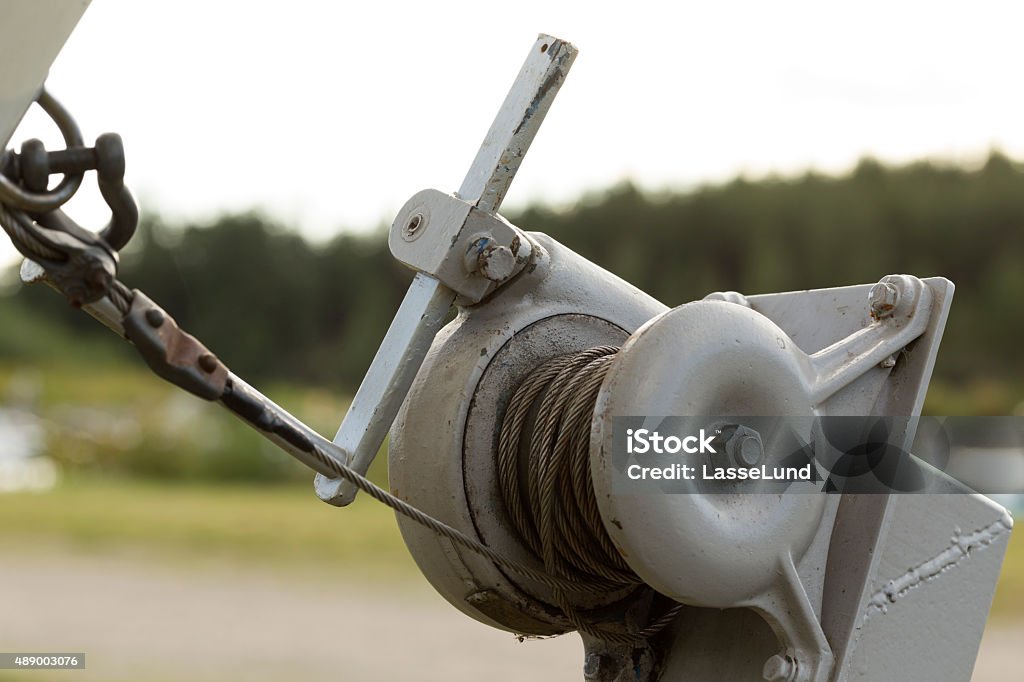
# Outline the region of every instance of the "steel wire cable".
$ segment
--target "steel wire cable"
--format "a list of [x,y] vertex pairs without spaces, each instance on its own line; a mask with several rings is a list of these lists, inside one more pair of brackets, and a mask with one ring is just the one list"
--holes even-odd
[[[522,428],[534,400],[541,395],[545,426],[534,434],[539,452],[551,451],[552,460],[537,469],[530,485],[541,493],[528,515],[523,508],[514,522],[521,534],[534,533],[529,543],[543,560],[543,571],[503,555],[477,539],[433,517],[377,485],[315,444],[310,451],[324,469],[419,525],[511,571],[551,590],[568,623],[579,631],[609,642],[639,645],[669,625],[683,606],[677,603],[635,634],[593,625],[568,596],[573,593],[606,591],[643,586],[643,581],[633,573],[617,553],[600,520],[587,463],[590,423],[596,396],[616,348],[602,347],[545,364],[516,391],[504,421],[499,459],[499,480],[510,490],[517,490],[514,457]],[[134,293],[116,278],[108,289],[108,298],[122,315],[128,315]],[[572,505],[555,494],[563,482],[569,482]],[[506,500],[520,499],[505,492]],[[5,215],[0,204],[0,219]]]
[[[337,460],[315,444],[311,452],[322,465],[335,476],[353,484],[356,488],[414,522],[461,547],[493,561],[497,565],[538,583],[551,590],[568,624],[580,631],[608,642],[636,645],[643,645],[648,638],[658,633],[671,623],[682,608],[682,604],[675,604],[635,633],[594,625],[567,596],[572,593],[578,593],[582,585],[596,585],[599,577],[588,583],[580,583],[577,577],[562,577],[547,569],[539,570],[499,553],[479,540],[433,517],[375,484],[347,465]],[[550,382],[565,367],[559,364],[559,369],[547,366],[538,370],[535,376],[547,377]],[[534,393],[533,381],[529,387],[521,386],[516,395],[532,395],[536,398],[543,386]],[[515,412],[506,412],[506,420],[525,419],[525,412],[520,409]],[[643,585],[639,577],[633,576],[624,582],[636,587]],[[589,375],[586,385],[599,384],[597,372]],[[577,409],[573,414],[586,414],[585,410]],[[592,510],[588,515],[596,513],[596,498]],[[584,398],[578,398],[579,404],[588,404]],[[593,412],[593,403],[589,401],[589,413]],[[599,519],[591,518],[590,523],[600,523]],[[614,550],[609,537],[607,544]],[[580,438],[578,429],[574,440]],[[553,540],[548,546],[554,547]],[[600,573],[603,569],[595,568]]]
[[[381,488],[319,448],[313,448],[313,455],[332,473],[416,523],[449,540],[551,590],[557,604],[568,623],[577,630],[606,641],[638,645],[667,626],[682,607],[677,604],[635,634],[592,624],[570,595],[594,595],[643,586],[643,581],[629,569],[604,529],[594,496],[588,461],[590,425],[597,394],[617,347],[596,347],[578,354],[560,357],[542,366],[517,389],[506,413],[501,432],[498,467],[499,483],[514,526],[531,550],[541,559],[545,570],[538,570],[502,555],[476,539],[432,517]],[[45,261],[64,261],[68,255],[51,248],[36,236],[31,217],[0,202],[0,224],[26,258]],[[519,444],[529,413],[536,407],[536,418],[530,439],[529,475],[525,491],[520,484],[517,468]],[[107,289],[107,297],[122,316],[128,315],[134,294],[116,278]]]
[[[529,549],[541,560],[547,573],[572,586],[568,591],[562,584],[552,589],[556,601],[567,619],[580,631],[611,641],[636,642],[657,633],[672,621],[682,605],[675,605],[636,634],[610,632],[589,622],[577,604],[580,597],[591,602],[611,592],[646,588],[642,579],[634,573],[614,546],[600,516],[589,466],[591,425],[596,401],[603,381],[619,348],[614,346],[601,346],[551,359],[528,376],[515,391],[504,416],[499,435],[497,477],[511,522]],[[526,457],[525,482],[519,465],[522,457]],[[523,438],[528,426],[530,431],[528,446],[524,448]]]
[[[516,390],[502,424],[499,446],[498,477],[509,514],[523,540],[545,566],[542,571],[503,555],[477,539],[433,517],[378,486],[315,444],[310,453],[330,472],[419,525],[515,573],[550,589],[568,624],[582,632],[609,642],[640,645],[671,623],[683,605],[675,604],[646,626],[635,631],[594,625],[570,595],[600,595],[631,588],[649,590],[618,553],[602,522],[593,490],[589,464],[590,425],[598,392],[618,347],[603,346],[554,359],[539,368]],[[29,193],[0,173],[0,225],[23,255],[32,260],[56,263],[68,261],[70,254],[51,247],[40,234],[33,214],[56,210],[74,194],[83,179],[81,173],[68,174],[52,192]],[[60,128],[69,147],[82,146],[81,133],[67,111],[44,91],[38,101]],[[121,316],[129,315],[134,293],[114,277],[107,288],[107,297]],[[528,476],[525,488],[519,480],[518,463],[520,441],[531,414],[535,414],[529,441]]]
[[15,246],[22,255],[33,260],[58,261],[66,260],[67,255],[49,246],[36,236],[34,224],[28,216],[19,210],[10,208],[0,200],[0,225],[8,235]]

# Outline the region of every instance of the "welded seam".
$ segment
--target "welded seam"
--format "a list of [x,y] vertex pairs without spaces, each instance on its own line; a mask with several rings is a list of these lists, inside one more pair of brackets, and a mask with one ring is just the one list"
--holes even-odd
[[1012,520],[1008,514],[1004,514],[1000,519],[980,529],[965,535],[957,528],[954,532],[949,546],[933,557],[913,567],[903,574],[889,581],[870,598],[866,607],[861,627],[866,625],[871,616],[877,613],[886,614],[889,607],[911,591],[935,579],[958,565],[975,551],[986,548],[1012,529]]

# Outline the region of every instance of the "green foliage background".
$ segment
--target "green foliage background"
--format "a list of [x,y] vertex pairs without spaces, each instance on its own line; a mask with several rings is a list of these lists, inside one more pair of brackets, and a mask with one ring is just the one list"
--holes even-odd
[[[544,232],[673,307],[720,289],[749,294],[872,282],[889,273],[947,276],[958,286],[929,397],[929,411],[947,414],[1007,414],[1024,402],[1024,315],[1024,166],[994,152],[983,165],[971,168],[923,162],[892,168],[867,159],[839,178],[812,173],[797,177],[734,181],[684,192],[644,193],[628,183],[588,195],[569,207],[534,206],[507,217],[522,228]],[[278,391],[276,398],[329,434],[365,371],[412,275],[390,257],[383,226],[368,233],[343,233],[327,243],[312,244],[281,223],[257,213],[226,215],[205,223],[172,225],[151,214],[123,258],[121,280],[148,293],[241,375]],[[46,289],[13,285],[0,301],[0,371],[0,380],[27,366],[45,372],[50,417],[71,430],[60,411],[70,405],[102,404],[144,424],[164,413],[172,391],[144,374],[132,350]],[[181,425],[143,428],[137,442],[117,455],[117,438],[94,448],[91,455],[65,453],[59,459],[155,476],[270,480],[307,473],[285,466],[239,424],[207,420],[208,409],[181,418]]]

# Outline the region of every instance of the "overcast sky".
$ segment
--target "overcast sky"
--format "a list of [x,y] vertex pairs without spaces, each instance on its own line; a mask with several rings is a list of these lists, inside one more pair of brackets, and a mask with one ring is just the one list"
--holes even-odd
[[[317,239],[390,220],[406,198],[421,188],[456,189],[510,84],[539,31],[572,41],[581,52],[510,192],[507,207],[538,199],[562,201],[628,177],[652,189],[726,180],[738,174],[793,173],[809,168],[842,171],[866,153],[894,162],[925,157],[977,161],[993,146],[1024,158],[1023,5],[1015,2],[625,2],[368,2],[95,0],[51,70],[49,88],[75,113],[89,141],[104,130],[122,133],[128,157],[128,181],[145,208],[176,218],[204,218],[222,211],[261,207]],[[91,226],[105,219],[93,185],[68,210]],[[12,140],[15,144],[32,135],[56,142],[39,118],[29,118]],[[13,260],[13,248],[0,246],[0,262]]]

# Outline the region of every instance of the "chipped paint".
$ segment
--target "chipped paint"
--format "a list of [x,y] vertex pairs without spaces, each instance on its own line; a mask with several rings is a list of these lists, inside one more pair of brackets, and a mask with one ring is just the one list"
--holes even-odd
[[861,628],[877,613],[886,614],[890,605],[894,604],[913,590],[936,579],[943,574],[957,566],[971,555],[973,551],[984,549],[1011,531],[1013,521],[1008,514],[1004,514],[1001,518],[982,528],[967,534],[962,534],[959,528],[955,529],[949,546],[931,558],[910,568],[907,572],[889,581],[871,597],[865,610]]

